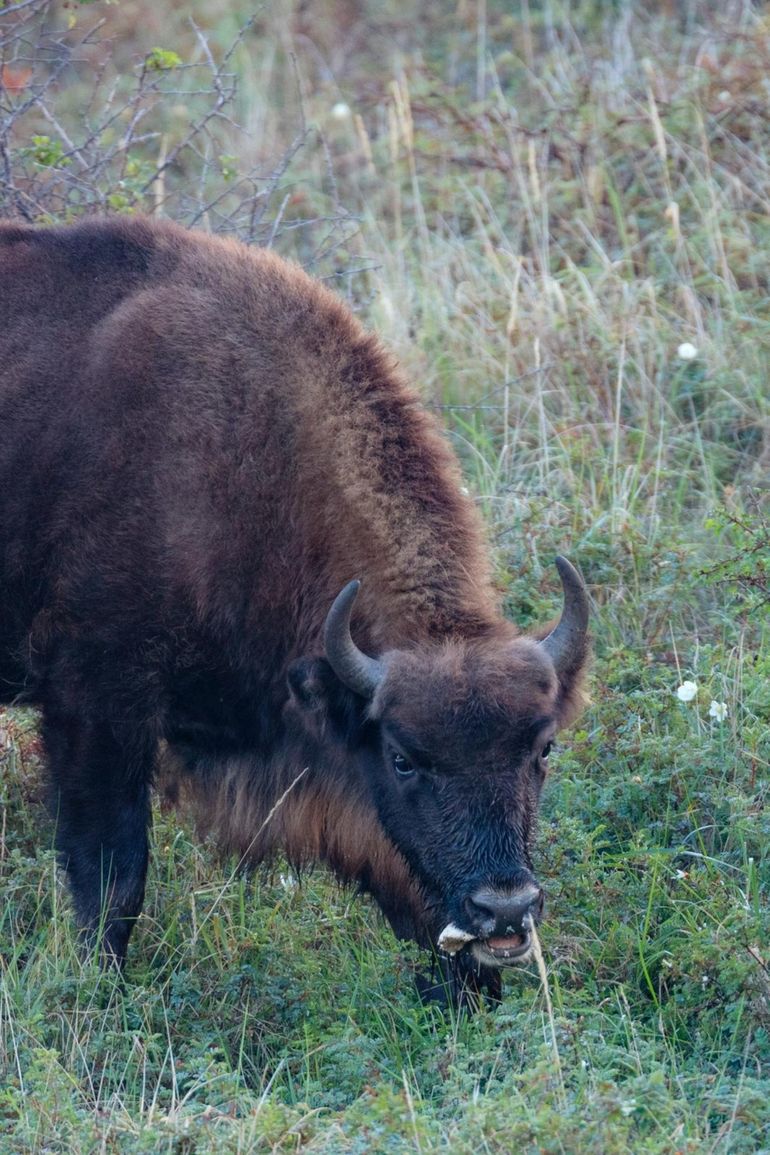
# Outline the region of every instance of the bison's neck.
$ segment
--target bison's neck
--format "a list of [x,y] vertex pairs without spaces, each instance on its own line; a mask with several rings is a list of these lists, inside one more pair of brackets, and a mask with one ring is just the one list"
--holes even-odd
[[357,576],[363,582],[356,609],[361,638],[376,650],[428,637],[477,635],[497,620],[498,611],[480,519],[469,497],[462,491],[459,467],[431,416],[419,406],[373,338],[355,331],[341,350],[338,344],[318,373],[297,392],[298,422],[295,445],[303,491],[294,495],[306,562],[303,588],[312,591],[307,629],[319,627],[318,612],[327,608],[343,584]]

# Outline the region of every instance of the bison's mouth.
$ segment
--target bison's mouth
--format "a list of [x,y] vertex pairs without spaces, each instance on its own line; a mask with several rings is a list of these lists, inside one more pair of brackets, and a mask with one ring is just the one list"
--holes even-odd
[[530,932],[526,930],[519,934],[513,934],[503,937],[492,937],[484,940],[476,939],[469,945],[469,949],[477,961],[489,966],[503,967],[521,965],[529,960],[532,950],[532,937]]
[[450,955],[454,955],[467,948],[477,961],[484,965],[499,968],[520,965],[528,961],[532,951],[532,935],[529,928],[517,933],[480,939],[449,923],[440,934],[438,940],[438,946],[441,951]]

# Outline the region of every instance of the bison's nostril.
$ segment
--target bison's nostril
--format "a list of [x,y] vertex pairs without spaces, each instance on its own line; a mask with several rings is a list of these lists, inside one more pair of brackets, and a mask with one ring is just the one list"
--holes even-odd
[[464,905],[466,913],[470,919],[471,923],[475,930],[486,930],[494,925],[496,921],[496,916],[491,906],[483,901],[477,896],[473,896],[466,899]]
[[472,894],[465,902],[466,912],[472,920],[474,927],[485,937],[492,935],[505,935],[526,933],[531,927],[533,920],[537,920],[542,913],[544,898],[543,891],[533,883],[514,891],[504,891],[488,888],[481,888]]

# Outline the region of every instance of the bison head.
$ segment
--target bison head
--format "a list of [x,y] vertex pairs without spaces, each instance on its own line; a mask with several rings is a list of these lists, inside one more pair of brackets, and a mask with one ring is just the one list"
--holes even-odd
[[[530,850],[539,798],[556,732],[576,715],[582,704],[580,684],[587,658],[588,599],[580,576],[565,558],[556,559],[566,598],[558,625],[543,638],[521,636],[506,622],[479,638],[423,642],[373,658],[361,652],[350,637],[350,614],[360,583],[352,581],[337,597],[327,617],[325,636],[327,676],[337,688],[336,710],[361,719],[355,746],[370,797],[383,829],[407,862],[426,899],[428,936],[439,950],[486,969],[525,963],[532,952],[532,929],[542,913],[543,892],[533,872]],[[294,689],[301,694],[300,677],[295,671]],[[327,686],[325,709],[333,695]]]

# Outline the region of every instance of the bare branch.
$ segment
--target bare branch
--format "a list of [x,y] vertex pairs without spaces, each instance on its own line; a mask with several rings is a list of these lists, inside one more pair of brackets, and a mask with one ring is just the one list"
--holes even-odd
[[[264,159],[260,140],[253,140],[237,119],[238,77],[233,55],[253,29],[254,19],[245,22],[223,55],[214,51],[203,29],[189,21],[195,40],[192,59],[181,63],[175,55],[148,57],[128,74],[113,64],[111,44],[102,31],[104,20],[63,30],[51,18],[55,0],[24,0],[0,12],[0,215],[29,221],[58,219],[102,211],[162,213],[189,224],[239,236],[248,242],[281,246],[312,265],[320,276],[344,275],[347,288],[358,269],[363,277],[368,263],[350,247],[358,224],[340,203],[331,156],[321,135],[307,125],[296,61],[291,61],[296,82],[298,133],[280,156]],[[299,218],[293,208],[300,202],[304,210]],[[312,182],[302,184],[311,170]]]

